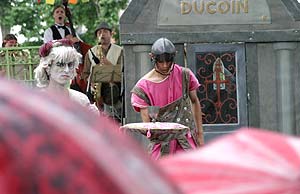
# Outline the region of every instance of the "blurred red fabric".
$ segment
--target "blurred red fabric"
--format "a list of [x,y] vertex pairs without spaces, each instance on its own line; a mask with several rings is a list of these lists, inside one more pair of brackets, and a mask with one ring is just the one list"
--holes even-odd
[[238,129],[235,133],[220,138],[198,150],[180,154],[164,158],[159,161],[162,170],[182,189],[185,194],[275,194],[296,194],[300,193],[300,138],[289,136],[261,129],[249,128]]
[[0,194],[117,194],[128,194],[137,193],[141,194],[160,193],[180,193],[178,189],[172,184],[167,179],[136,143],[128,137],[118,133],[118,127],[109,119],[92,115],[89,111],[79,107],[60,95],[37,91],[7,80],[0,80]]

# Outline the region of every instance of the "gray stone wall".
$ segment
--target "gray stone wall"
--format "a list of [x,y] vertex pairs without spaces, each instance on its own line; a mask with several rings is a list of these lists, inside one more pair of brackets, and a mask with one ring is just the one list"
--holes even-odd
[[[300,31],[299,29],[300,23],[293,18],[284,5],[281,0],[267,0],[271,17],[271,24],[240,24],[200,25],[189,25],[185,23],[171,26],[167,25],[157,25],[159,6],[162,0],[132,0],[127,9],[122,16],[120,22],[121,44],[151,44],[158,38],[163,36],[169,38],[175,43],[185,43],[224,42],[257,42],[290,41],[296,41],[300,40]],[[222,17],[219,17],[218,20],[222,21]],[[256,6],[262,6],[259,2]]]
[[[260,43],[258,44],[254,44],[248,45],[246,50],[247,62],[247,86],[249,93],[248,105],[249,117],[249,125],[252,126],[278,131],[285,132],[285,129],[280,126],[280,119],[281,115],[286,115],[290,113],[284,112],[280,109],[280,98],[278,94],[280,87],[280,70],[278,67],[279,63],[276,56],[276,51],[274,48],[274,43]],[[291,116],[293,120],[292,128],[293,128],[292,134],[299,134],[300,124],[300,106],[299,95],[300,97],[299,88],[300,77],[299,71],[300,67],[299,62],[299,50],[298,46],[293,50],[291,52],[292,58],[290,59],[292,64],[289,77],[292,87],[291,91],[292,100],[287,101],[286,106],[292,105],[294,109]],[[287,68],[289,66],[284,64],[283,68]],[[288,87],[285,84],[284,87]],[[293,43],[297,45],[298,43]]]
[[[153,42],[160,37],[167,37],[177,45],[179,63],[183,64],[183,43],[193,44],[228,43],[244,43],[245,49],[247,78],[247,100],[248,122],[249,126],[263,128],[287,133],[300,134],[300,57],[299,53],[300,27],[299,18],[297,12],[293,12],[293,6],[289,7],[285,7],[285,5],[294,5],[278,0],[266,0],[272,22],[263,24],[219,24],[211,25],[207,24],[191,25],[185,23],[177,25],[158,25],[158,16],[161,0],[132,0],[130,4],[122,16],[120,22],[120,34],[121,42],[124,47],[125,58],[126,100],[126,112],[127,114],[126,123],[137,122],[141,121],[140,116],[134,112],[130,104],[130,91],[138,79],[142,77],[152,66],[148,57]],[[293,45],[291,49],[280,49],[284,44]],[[291,2],[294,0],[285,0],[285,2]],[[287,89],[284,83],[287,83]],[[258,2],[257,6],[261,6]]]

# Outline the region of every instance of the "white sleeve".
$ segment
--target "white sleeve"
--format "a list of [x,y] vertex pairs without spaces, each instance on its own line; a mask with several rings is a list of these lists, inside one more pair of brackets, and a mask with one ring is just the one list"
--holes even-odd
[[45,31],[44,35],[44,39],[43,42],[46,43],[52,40],[53,40],[53,34],[51,28],[49,28]]

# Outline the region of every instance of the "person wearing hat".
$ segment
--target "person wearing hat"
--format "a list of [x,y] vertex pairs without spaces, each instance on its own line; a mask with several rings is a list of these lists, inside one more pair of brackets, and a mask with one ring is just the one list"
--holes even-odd
[[201,108],[199,100],[197,96],[197,90],[200,85],[196,77],[192,71],[187,68],[182,67],[175,63],[175,59],[176,49],[172,42],[166,38],[160,38],[153,43],[150,55],[153,65],[153,69],[151,70],[139,80],[132,90],[131,103],[136,112],[140,112],[141,118],[143,122],[150,122],[149,110],[148,106],[156,106],[160,107],[156,121],[161,122],[170,122],[182,124],[189,127],[190,131],[186,134],[176,136],[174,140],[171,135],[163,134],[164,140],[159,142],[151,142],[150,151],[152,158],[156,160],[167,154],[174,154],[183,150],[187,150],[196,148],[204,143],[203,137],[202,116]]
[[[98,41],[98,45],[96,45],[89,50],[86,55],[85,58],[83,70],[81,76],[88,84],[87,92],[92,91],[98,95],[93,95],[92,100],[96,101],[98,105],[98,108],[103,110],[110,116],[115,117],[116,115],[117,120],[121,121],[122,104],[121,99],[121,80],[115,80],[116,76],[109,75],[105,75],[105,77],[111,77],[111,80],[97,81],[94,80],[95,75],[92,75],[94,66],[101,72],[102,68],[104,72],[111,71],[106,69],[113,68],[116,70],[116,75],[121,75],[121,69],[123,61],[122,59],[123,53],[123,49],[116,44],[112,43],[112,36],[113,32],[111,27],[107,22],[103,22],[95,29],[95,36]],[[97,84],[98,88],[95,92],[95,84]]]

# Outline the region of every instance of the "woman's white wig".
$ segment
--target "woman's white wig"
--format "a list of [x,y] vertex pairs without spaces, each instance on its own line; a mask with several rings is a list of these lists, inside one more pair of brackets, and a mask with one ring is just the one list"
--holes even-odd
[[49,72],[51,65],[57,63],[55,62],[70,61],[74,60],[74,77],[76,74],[76,69],[78,66],[82,55],[76,51],[76,50],[72,45],[72,44],[69,40],[65,39],[60,39],[62,40],[57,40],[51,41],[42,45],[39,51],[40,57],[40,62],[38,66],[36,67],[34,71],[36,83],[37,87],[43,88],[49,86],[50,76],[48,72]]

